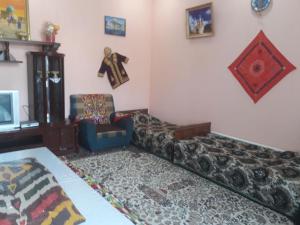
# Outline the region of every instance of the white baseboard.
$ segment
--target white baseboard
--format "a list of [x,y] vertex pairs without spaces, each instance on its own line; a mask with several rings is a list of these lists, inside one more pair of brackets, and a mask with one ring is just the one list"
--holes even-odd
[[265,148],[269,148],[279,151],[283,152],[287,150],[285,150],[281,149],[265,145],[264,145],[257,143],[246,140],[231,136],[227,135],[217,132],[211,132],[211,133],[223,136],[229,138],[236,140],[245,142],[251,144],[260,146]]

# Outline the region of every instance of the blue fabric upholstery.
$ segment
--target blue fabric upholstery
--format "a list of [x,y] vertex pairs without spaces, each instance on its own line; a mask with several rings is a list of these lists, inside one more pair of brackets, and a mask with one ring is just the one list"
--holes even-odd
[[[79,141],[80,145],[87,149],[91,151],[100,151],[104,149],[126,146],[128,146],[130,142],[132,136],[133,130],[133,122],[131,118],[124,118],[115,123],[113,120],[115,114],[114,111],[113,100],[112,95],[84,95],[74,95],[70,96],[71,107],[70,108],[70,118],[72,119],[79,120]],[[82,114],[87,111],[85,108],[85,104],[81,104],[82,98],[88,98],[89,96],[93,97],[92,104],[93,105],[97,105],[96,110],[103,110],[98,106],[104,105],[110,109],[105,111],[113,110],[109,117],[110,123],[112,127],[116,127],[119,129],[106,130],[101,131],[101,125],[99,125],[94,121],[99,121],[90,117],[87,119],[82,119]],[[98,115],[97,112],[90,112],[91,108],[90,106],[88,113]],[[97,127],[100,126],[100,132]],[[103,101],[108,101],[106,102],[103,105]],[[97,101],[102,101],[101,103]],[[89,106],[91,105],[89,102]]]
[[120,129],[122,130],[114,131],[115,130],[102,132],[97,132],[97,137],[100,138],[111,138],[121,136],[126,136],[126,130]]

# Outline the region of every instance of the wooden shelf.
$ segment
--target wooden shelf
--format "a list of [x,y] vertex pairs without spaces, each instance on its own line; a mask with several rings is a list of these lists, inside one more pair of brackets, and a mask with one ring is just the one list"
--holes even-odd
[[52,49],[56,49],[57,50],[60,46],[62,44],[58,43],[45,42],[41,41],[24,40],[6,39],[0,39],[0,43],[6,43],[10,44],[19,45],[36,46],[47,47]]
[[0,63],[10,63],[15,64],[22,63],[22,61],[16,60],[10,55],[10,45],[20,45],[33,46],[37,46],[42,48],[42,52],[48,52],[46,53],[52,52],[56,52],[60,46],[61,45],[60,43],[56,43],[39,41],[24,40],[6,39],[1,39],[0,37],[0,45],[1,43],[4,47],[3,52],[4,50],[4,60],[0,61]]
[[0,63],[4,63],[13,64],[23,63],[23,61],[11,60],[0,60]]

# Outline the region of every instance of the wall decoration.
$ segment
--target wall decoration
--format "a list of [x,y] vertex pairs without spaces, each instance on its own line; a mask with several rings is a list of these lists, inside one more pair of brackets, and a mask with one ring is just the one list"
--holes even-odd
[[105,16],[105,34],[115,35],[120,36],[126,36],[126,19],[120,18],[115,17]]
[[1,0],[0,3],[0,34],[1,38],[5,38],[18,39],[26,40],[30,39],[29,13],[28,6],[28,0]]
[[271,42],[266,36],[262,30],[259,33],[246,49],[242,53],[229,67],[229,69],[255,103],[257,102],[267,93],[280,81],[287,75],[292,71],[296,69],[295,66],[288,61]]
[[186,9],[186,26],[187,38],[191,38],[204,37],[213,35],[213,28],[212,7],[212,3],[208,3],[206,4]]
[[252,8],[255,12],[261,12],[265,10],[270,6],[271,0],[251,0],[251,4]]
[[109,81],[113,89],[117,88],[118,87],[128,81],[129,81],[129,78],[122,64],[123,63],[128,63],[129,60],[130,59],[118,53],[112,53],[112,52],[111,48],[107,47],[104,50],[104,54],[105,56],[99,69],[98,74],[99,77],[103,77],[105,73],[106,72],[107,72]]

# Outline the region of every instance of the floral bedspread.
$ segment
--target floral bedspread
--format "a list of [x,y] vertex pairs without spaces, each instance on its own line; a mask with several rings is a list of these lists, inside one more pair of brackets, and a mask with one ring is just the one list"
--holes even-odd
[[300,154],[293,152],[281,152],[224,137],[216,134],[210,134],[205,137],[195,137],[190,140],[183,140],[176,143],[174,149],[174,163],[194,172],[236,192],[241,194],[246,197],[283,214],[295,220],[300,212]]
[[252,200],[270,208],[294,220],[300,220],[300,154],[293,152],[281,152],[259,146],[213,134],[201,137],[196,137],[186,140],[176,140],[173,135],[174,130],[177,126],[166,123],[150,115],[137,113],[133,116],[134,126],[133,143],[149,152],[166,159],[197,174],[238,193]]

